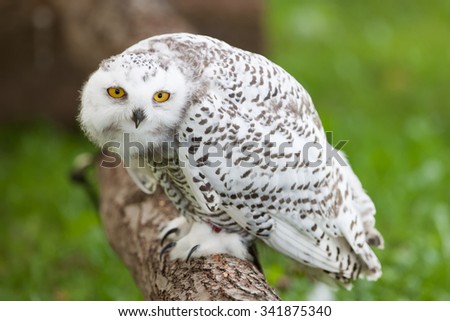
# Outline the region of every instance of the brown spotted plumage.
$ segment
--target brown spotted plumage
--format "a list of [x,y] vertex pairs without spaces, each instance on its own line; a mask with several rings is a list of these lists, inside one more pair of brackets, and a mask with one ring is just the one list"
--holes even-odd
[[[307,92],[296,80],[280,67],[259,55],[238,49],[213,38],[189,34],[170,34],[150,38],[131,47],[123,53],[105,60],[83,88],[80,121],[87,135],[100,146],[112,141],[121,142],[116,148],[124,161],[128,160],[130,175],[144,191],[151,192],[156,184],[160,184],[184,218],[169,225],[161,234],[177,241],[171,252],[172,259],[226,252],[241,257],[249,257],[246,248],[256,237],[288,256],[345,284],[361,276],[374,280],[381,276],[381,265],[369,245],[383,247],[383,239],[374,226],[375,208],[342,153],[333,151],[328,143],[318,115]],[[124,99],[112,99],[104,93],[108,87],[121,87],[128,93]],[[170,98],[164,103],[152,101],[153,94],[160,91],[170,93]],[[140,144],[142,148],[127,149],[125,141]]]

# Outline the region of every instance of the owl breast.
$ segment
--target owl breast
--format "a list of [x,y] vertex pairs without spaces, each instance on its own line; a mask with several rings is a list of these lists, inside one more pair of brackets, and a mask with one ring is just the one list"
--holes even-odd
[[214,228],[231,233],[238,233],[252,240],[252,237],[228,215],[224,209],[220,208],[213,211],[205,211],[204,206],[200,206],[200,201],[192,192],[192,190],[182,169],[178,157],[162,163],[158,163],[150,160],[150,165],[154,175],[173,204],[188,221],[201,221],[209,224]]

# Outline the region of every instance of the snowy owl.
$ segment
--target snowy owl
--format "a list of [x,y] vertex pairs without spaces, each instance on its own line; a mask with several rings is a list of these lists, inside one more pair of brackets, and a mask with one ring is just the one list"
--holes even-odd
[[160,236],[165,246],[162,253],[169,251],[171,259],[183,259],[225,253],[244,259],[251,259],[248,248],[257,239],[306,266],[345,285],[361,275],[373,281],[381,276],[381,265],[370,246],[383,248],[383,238],[375,228],[375,207],[341,152],[333,151],[327,140],[320,119],[307,92],[294,78],[279,66],[260,55],[233,47],[222,41],[206,36],[180,33],[156,36],[139,42],[121,53],[103,61],[86,83],[82,91],[79,121],[86,135],[100,147],[114,147],[134,181],[145,192],[151,194],[160,184],[181,215],[166,226]]

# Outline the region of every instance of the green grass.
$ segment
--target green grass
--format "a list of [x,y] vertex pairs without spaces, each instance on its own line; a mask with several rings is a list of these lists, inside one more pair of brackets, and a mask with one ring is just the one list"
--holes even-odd
[[78,134],[68,132],[46,123],[24,125],[19,128],[12,126],[0,129],[1,140],[0,151],[0,176],[2,201],[0,205],[1,222],[0,227],[0,300],[57,300],[140,299],[141,297],[128,272],[107,243],[96,212],[83,191],[69,181],[69,174],[74,157],[82,152],[93,150],[92,146]]
[[[448,162],[450,155],[448,140],[450,136],[450,44],[448,40],[450,5],[449,1],[395,1],[390,2],[360,1],[302,1],[272,0],[267,2],[268,56],[295,76],[310,93],[326,129],[333,132],[333,141],[350,140],[344,149],[360,179],[377,206],[377,226],[385,237],[386,249],[377,253],[383,265],[383,276],[378,282],[356,281],[352,291],[338,290],[337,298],[343,300],[450,300],[450,172]],[[73,159],[78,153],[95,149],[78,133],[74,133],[44,122],[4,127],[0,128],[0,191],[2,198],[0,205],[0,300],[81,300],[142,299],[128,272],[107,243],[96,213],[85,194],[68,180],[68,173]],[[294,263],[266,248],[261,248],[262,260],[268,280],[277,288],[283,299],[304,299],[312,285]]]
[[[351,292],[341,290],[336,293],[340,300],[450,300],[450,183],[449,159],[450,111],[450,44],[447,40],[450,23],[450,7],[448,2],[404,1],[387,2],[363,1],[273,1],[268,1],[269,56],[296,77],[310,93],[326,129],[333,132],[333,141],[350,140],[343,150],[348,154],[353,167],[377,206],[377,226],[385,237],[386,250],[377,252],[383,265],[384,276],[376,283],[358,281]],[[280,292],[285,299],[305,298],[311,282],[300,280],[291,262],[281,259],[275,260],[271,254],[264,257],[268,277],[273,283],[290,284]],[[292,272],[287,283],[283,264]]]

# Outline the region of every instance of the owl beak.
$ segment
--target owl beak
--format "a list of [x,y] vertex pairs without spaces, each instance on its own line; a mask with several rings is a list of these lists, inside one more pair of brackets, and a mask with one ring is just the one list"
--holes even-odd
[[133,111],[131,119],[135,124],[135,127],[138,128],[141,122],[146,118],[145,114],[143,110],[139,108],[134,110]]

